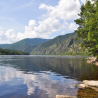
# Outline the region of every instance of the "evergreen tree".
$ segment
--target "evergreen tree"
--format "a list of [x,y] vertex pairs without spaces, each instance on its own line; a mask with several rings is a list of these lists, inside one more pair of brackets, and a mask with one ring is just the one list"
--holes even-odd
[[75,20],[76,24],[80,25],[79,26],[77,30],[74,31],[77,33],[78,38],[82,38],[83,39],[83,43],[81,45],[82,47],[87,48],[89,47],[90,48],[90,52],[95,56],[98,56],[98,0],[93,0],[94,2],[92,5],[90,1],[85,2],[87,3],[86,4],[81,6],[81,10],[80,14],[77,14],[81,17],[80,18]]

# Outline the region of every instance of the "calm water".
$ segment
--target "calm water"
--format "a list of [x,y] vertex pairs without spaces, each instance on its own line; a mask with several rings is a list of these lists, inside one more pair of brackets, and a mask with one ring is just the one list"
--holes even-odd
[[94,65],[88,64],[86,62],[85,57],[71,56],[30,56],[0,56],[0,98],[56,98],[54,97],[58,94],[61,94],[75,96],[81,92],[81,89],[75,87],[75,85],[81,83],[81,81],[86,80],[84,79],[93,80],[98,80],[98,67],[92,66]]

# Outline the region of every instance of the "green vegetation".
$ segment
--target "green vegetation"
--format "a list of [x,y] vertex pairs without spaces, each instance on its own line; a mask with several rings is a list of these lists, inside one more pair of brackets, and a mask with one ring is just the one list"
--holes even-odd
[[29,53],[28,52],[18,51],[5,49],[0,48],[0,55],[29,55]]
[[[28,46],[35,45],[37,45],[45,42],[51,40],[49,39],[33,38],[31,39],[29,38],[25,39],[24,39],[12,44],[0,44],[0,48],[7,49],[15,50],[24,51],[25,49],[28,50]],[[25,51],[28,52],[30,51]]]
[[[75,40],[77,37],[77,33],[73,32],[75,33],[71,33],[56,37],[56,38],[49,40],[45,39],[45,40],[43,39],[37,39],[36,40],[34,39],[33,42],[29,40],[32,40],[30,39],[25,39],[20,41],[13,44],[10,44],[10,49],[15,50],[13,49],[24,51],[30,53],[32,56],[32,54],[37,55],[87,55],[90,53],[88,52],[89,48],[87,49],[81,49],[81,44],[82,40]],[[0,45],[1,46],[5,48],[7,47],[8,49],[9,45],[3,46],[5,45]],[[41,40],[43,40],[44,43],[42,43],[41,42],[43,41]],[[37,43],[41,43],[40,45]],[[34,41],[35,40],[35,43]]]
[[27,46],[23,51],[31,53],[33,50],[34,49],[39,45],[29,45],[31,46]]
[[49,41],[38,45],[34,48],[33,48],[31,53],[29,54],[40,55],[88,55],[88,49],[83,49],[85,50],[81,49],[81,45],[79,44],[83,41],[81,40],[74,40],[77,38],[77,34],[75,33],[69,33],[71,34],[67,34],[65,35],[59,36]]
[[76,29],[75,31],[77,34],[78,38],[84,39],[83,40],[81,46],[86,49],[89,48],[90,53],[93,54],[93,55],[98,57],[98,0],[93,0],[94,2],[93,4],[89,1],[86,2],[86,4],[81,6],[81,10],[80,14],[77,14],[81,17],[80,18],[75,20],[76,24],[80,25],[79,26],[77,31]]

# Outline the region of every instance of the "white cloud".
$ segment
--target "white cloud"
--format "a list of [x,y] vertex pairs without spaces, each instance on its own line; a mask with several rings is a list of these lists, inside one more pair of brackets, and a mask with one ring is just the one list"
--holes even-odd
[[[27,38],[33,38],[37,37],[48,38],[49,35],[56,32],[61,30],[64,29],[69,28],[69,31],[71,28],[71,30],[77,27],[74,26],[76,25],[72,23],[71,25],[66,22],[69,19],[76,19],[78,16],[78,14],[80,10],[80,5],[81,7],[79,0],[73,1],[75,0],[60,0],[58,3],[58,5],[53,7],[53,6],[48,5],[44,4],[40,4],[39,9],[47,10],[47,14],[43,16],[46,16],[46,18],[40,21],[38,21],[38,27],[35,20],[30,20],[29,22],[29,26],[25,26],[25,31],[24,33],[20,33],[20,31],[17,35],[17,39],[25,38],[29,37]],[[63,20],[64,22],[62,25],[60,22],[60,20]]]
[[87,0],[81,0],[82,3],[85,4]]
[[16,34],[17,34],[15,30],[13,29],[9,29],[11,30],[7,30],[5,34],[7,38],[7,40],[12,41],[10,42],[16,41]]
[[5,40],[6,38],[5,34],[4,33],[3,28],[0,27],[0,40]]
[[[34,94],[34,92],[36,89],[36,87],[39,87],[37,88],[41,90],[46,92],[44,93],[49,95],[49,97],[54,98],[54,97],[57,93],[58,95],[60,91],[59,91],[62,86],[62,91],[63,95],[64,93],[66,94],[70,91],[66,88],[75,88],[74,85],[76,82],[75,80],[71,79],[67,79],[67,81],[65,78],[61,77],[61,81],[63,82],[59,82],[59,80],[53,80],[50,76],[49,78],[49,74],[44,74],[49,72],[43,72],[43,70],[40,74],[35,72],[32,74],[28,73],[26,74],[25,75],[23,71],[19,71],[14,68],[10,67],[8,67],[0,66],[0,82],[1,84],[4,80],[5,82],[3,83],[8,82],[10,83],[8,84],[12,84],[12,83],[11,80],[12,82],[15,78],[16,80],[16,81],[21,78],[22,81],[23,79],[23,82],[19,82],[20,81],[18,80],[18,82],[15,82],[13,84],[13,85],[17,86],[15,85],[21,85],[26,84],[28,88],[27,93],[29,95]],[[52,72],[50,73],[53,74],[53,77],[56,78],[58,77]],[[78,90],[74,90],[75,94],[77,91]],[[64,81],[66,80],[66,84]],[[8,89],[4,89],[5,91]],[[74,89],[69,90],[71,91]],[[9,90],[11,90],[10,88]]]
[[34,20],[30,20],[29,22],[29,26],[25,26],[25,32],[23,33],[19,32],[17,35],[16,39],[18,40],[26,38],[34,38],[38,37],[39,39],[39,37],[44,38],[48,38],[49,34],[53,33],[62,29],[63,27],[64,29],[64,25],[60,24],[58,19],[48,18],[42,21],[39,21],[39,25],[37,27],[36,25],[36,21]]
[[62,31],[62,34],[66,33],[64,32],[66,31]]
[[17,40],[23,39],[26,38],[34,38],[39,37],[44,38],[48,38],[47,32],[45,33],[41,32],[41,29],[43,28],[36,27],[36,21],[34,20],[30,20],[29,22],[29,26],[25,26],[25,32],[23,33],[19,32],[17,35]]
[[44,19],[46,20],[40,21],[39,22],[39,26],[37,27],[35,27],[35,31],[42,34],[42,33],[45,34],[50,34],[57,31],[62,30],[60,29],[64,28],[64,25],[60,24],[58,19],[55,19],[50,17],[48,18]]
[[74,23],[71,23],[69,26],[69,30],[76,30],[78,26]]
[[36,21],[34,20],[30,20],[29,22],[29,26],[25,26],[25,33],[28,32],[28,33],[34,31],[34,27],[36,26]]
[[45,4],[40,4],[39,9],[47,10],[48,11],[53,10],[54,7],[50,6],[48,6]]
[[46,4],[41,4],[39,8],[41,9],[48,10],[49,11],[47,15],[48,18],[48,16],[51,17],[57,18],[65,20],[72,19],[76,19],[78,16],[78,14],[80,10],[80,5],[81,7],[79,0],[74,1],[76,0],[60,0],[58,3],[58,5],[54,7],[45,5]]
[[[5,42],[9,42],[9,43],[13,42],[18,41],[25,38],[37,38],[35,37],[40,38],[38,37],[45,38],[49,38],[49,35],[53,33],[57,32],[61,30],[65,31],[65,32],[69,30],[73,30],[77,29],[77,25],[76,27],[75,23],[68,23],[67,20],[73,20],[78,18],[78,14],[80,11],[81,4],[80,4],[79,0],[60,0],[58,3],[58,5],[54,6],[44,4],[40,4],[39,9],[42,9],[47,11],[46,14],[43,15],[44,17],[45,18],[37,22],[35,20],[31,20],[29,21],[29,25],[27,26],[25,26],[25,30],[24,33],[20,32],[17,32],[13,29],[7,30],[5,33],[2,29],[0,32],[0,40],[4,40]],[[85,3],[86,0],[81,0],[81,2]]]
[[94,1],[90,0],[81,0],[81,1],[84,5],[87,1],[91,1],[91,3],[94,3]]

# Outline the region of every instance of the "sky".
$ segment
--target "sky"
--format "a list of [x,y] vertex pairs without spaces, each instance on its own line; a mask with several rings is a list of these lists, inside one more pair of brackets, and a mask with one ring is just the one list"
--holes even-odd
[[72,33],[73,31],[77,29],[78,25],[76,25],[74,21],[75,19],[79,18],[78,14],[80,13],[80,8],[82,4],[85,4],[86,0],[0,0],[0,44],[8,44],[13,43],[26,38],[38,38],[51,39],[59,35],[63,35],[68,33]]

